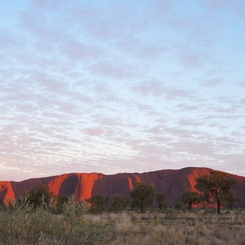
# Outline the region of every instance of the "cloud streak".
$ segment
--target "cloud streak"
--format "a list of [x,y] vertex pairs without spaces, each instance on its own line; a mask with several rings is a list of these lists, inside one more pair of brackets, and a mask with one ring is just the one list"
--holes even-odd
[[121,172],[139,172],[190,166],[203,166],[238,174],[244,175],[244,128],[245,90],[243,60],[244,48],[244,18],[245,6],[241,0],[231,1],[203,1],[194,3],[173,1],[127,1],[122,3],[107,1],[76,1],[62,2],[55,0],[29,0],[25,6],[20,3],[14,8],[9,6],[16,21],[2,24],[0,34],[0,164],[0,180],[20,180],[33,177],[60,174],[67,172],[103,172],[107,174]]

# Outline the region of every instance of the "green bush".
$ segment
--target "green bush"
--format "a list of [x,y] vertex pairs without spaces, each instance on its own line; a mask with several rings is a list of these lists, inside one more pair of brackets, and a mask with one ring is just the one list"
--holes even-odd
[[12,205],[3,207],[0,210],[0,245],[51,245],[65,245],[94,244],[102,239],[106,229],[106,225],[101,222],[97,222],[87,221],[84,217],[88,210],[88,205],[84,202],[78,203],[74,202],[72,198],[63,206],[63,213],[60,215],[53,215],[49,212],[49,208],[41,207],[36,208],[34,205],[29,205],[24,198],[18,203],[12,203]]

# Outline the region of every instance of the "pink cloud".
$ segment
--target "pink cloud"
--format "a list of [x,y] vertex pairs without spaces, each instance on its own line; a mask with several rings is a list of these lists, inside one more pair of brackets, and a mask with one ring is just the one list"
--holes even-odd
[[139,66],[135,64],[131,64],[124,62],[116,61],[118,62],[104,61],[102,62],[98,62],[95,64],[88,67],[88,71],[89,70],[91,74],[96,74],[110,77],[115,78],[132,78],[143,77],[142,72],[142,68]]
[[84,42],[79,41],[74,38],[63,41],[58,48],[60,52],[61,55],[65,55],[66,56],[70,59],[77,59],[85,61],[88,58],[94,58],[98,59],[99,57],[103,52],[102,49],[103,51],[102,47],[97,47],[95,44]]
[[214,87],[222,84],[223,83],[224,83],[223,79],[219,78],[209,78],[211,79],[207,79],[202,82],[202,86],[209,87]]
[[100,135],[105,133],[106,132],[102,129],[96,128],[88,128],[84,130],[84,133],[92,136]]

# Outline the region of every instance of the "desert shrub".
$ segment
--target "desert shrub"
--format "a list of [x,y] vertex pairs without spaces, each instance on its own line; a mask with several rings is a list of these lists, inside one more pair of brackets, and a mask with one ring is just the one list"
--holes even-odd
[[111,196],[110,200],[111,206],[111,210],[114,211],[123,211],[127,208],[126,207],[130,202],[130,200],[126,197],[124,197],[118,194]]
[[74,202],[71,197],[63,207],[63,211],[61,215],[52,215],[48,210],[48,208],[39,207],[35,207],[24,200],[21,201],[10,206],[2,207],[0,211],[0,245],[46,245],[50,244],[55,245],[55,244],[64,245],[95,244],[103,238],[106,230],[106,224],[103,222],[94,222],[91,220],[84,219],[84,214],[87,213],[88,209],[87,203],[83,202],[79,203]]
[[[43,207],[48,205],[51,203],[53,203],[56,197],[55,197],[54,193],[49,190],[49,186],[45,185],[40,182],[38,184],[31,189],[23,193],[22,198],[22,200],[25,200],[25,202],[34,206],[34,210],[35,209],[39,207]],[[51,206],[53,206],[52,204]]]
[[158,208],[161,210],[165,208],[167,208],[167,204],[165,203],[167,196],[167,195],[162,192],[158,192],[156,195],[156,201],[158,204]]
[[40,244],[40,242],[44,242],[47,236],[52,229],[51,221],[51,217],[50,212],[43,208],[34,208],[34,205],[26,205],[26,200],[21,200],[20,204],[14,203],[10,206],[2,207],[0,211],[0,244],[8,245],[9,244]]
[[93,214],[86,213],[89,208],[85,202],[76,203],[72,197],[66,202],[64,203],[62,213],[58,215],[51,214],[48,208],[38,208],[34,209],[33,205],[27,205],[23,200],[19,203],[11,203],[11,206],[0,207],[0,245],[97,245],[157,245],[170,244],[174,245],[185,244],[194,244],[198,245],[215,244],[244,244],[245,238],[245,211],[236,209],[229,212],[219,215],[215,213],[206,213],[202,208],[193,212],[178,210],[171,208],[164,209],[164,212],[152,213],[148,212],[141,214],[134,212],[129,212]]
[[176,202],[175,204],[175,208],[179,210],[183,208],[184,204],[183,202]]
[[56,202],[56,206],[55,204],[56,210],[55,210],[58,214],[62,213],[64,206],[69,200],[69,196],[65,194],[61,196],[59,196],[57,197]]
[[107,210],[107,206],[109,198],[109,196],[105,195],[98,194],[93,196],[88,199],[86,199],[86,202],[90,204],[91,205],[90,212],[93,213],[102,213],[102,212]]

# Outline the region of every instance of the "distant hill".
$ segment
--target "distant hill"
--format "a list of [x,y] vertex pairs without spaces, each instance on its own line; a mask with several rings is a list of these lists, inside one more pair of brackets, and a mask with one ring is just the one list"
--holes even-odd
[[[135,182],[146,182],[151,183],[156,187],[157,191],[161,191],[167,195],[167,204],[173,207],[175,203],[181,201],[181,194],[186,189],[195,190],[194,186],[196,184],[195,179],[201,176],[208,175],[211,170],[213,169],[197,167],[189,167],[178,170],[161,170],[152,172],[138,173],[120,173],[112,175],[107,175],[100,173],[73,173],[41,178],[36,178],[25,180],[20,182],[10,181],[0,181],[0,203],[4,203],[8,200],[18,200],[24,191],[31,189],[39,182],[49,186],[51,191],[58,196],[65,194],[74,194],[77,200],[86,199],[96,194],[101,194],[111,196],[115,194],[119,194],[126,197],[129,197],[129,190],[134,188]],[[230,174],[226,172],[227,178],[237,178],[238,186],[234,191],[236,195],[240,197],[242,201],[236,205],[239,207],[245,207],[245,177]]]

